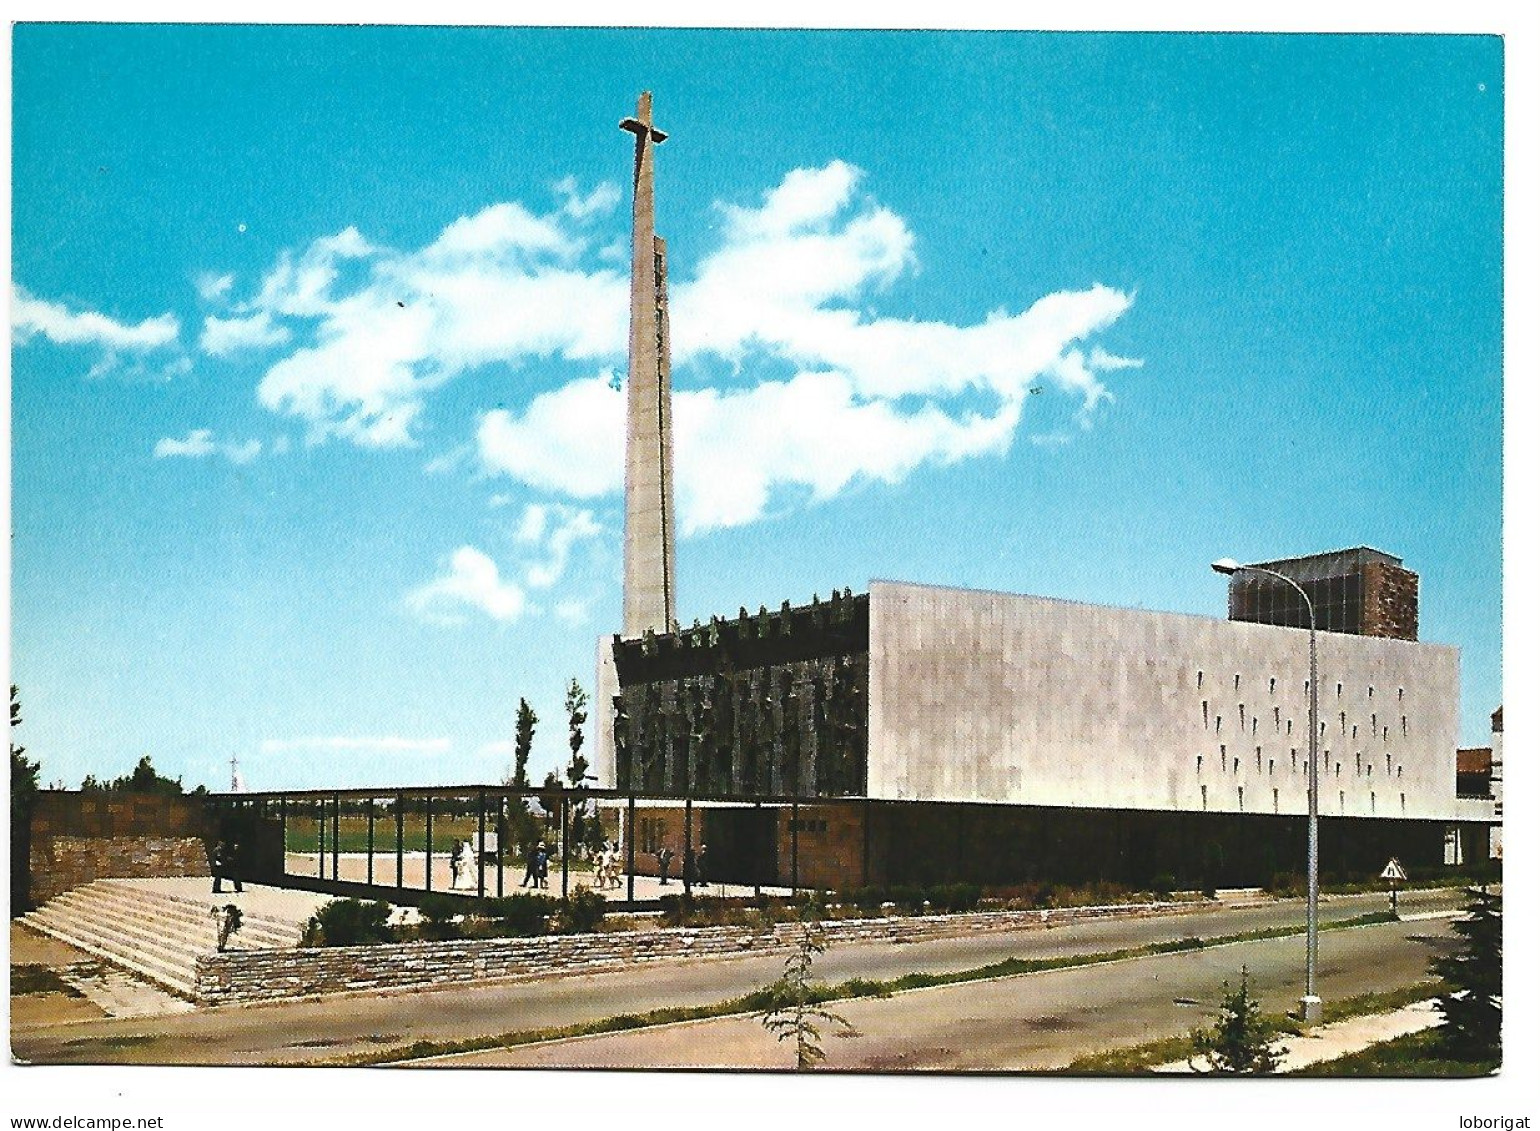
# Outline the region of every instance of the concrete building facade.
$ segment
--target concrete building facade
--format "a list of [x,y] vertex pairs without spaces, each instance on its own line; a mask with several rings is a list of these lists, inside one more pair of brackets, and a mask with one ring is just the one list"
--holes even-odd
[[[1147,881],[1153,873],[1188,876],[1198,883],[1259,883],[1299,865],[1308,801],[1308,638],[1298,629],[1197,616],[1113,608],[1036,597],[880,581],[853,598],[724,619],[677,633],[610,640],[611,713],[619,754],[603,764],[605,785],[694,797],[774,798],[760,807],[703,803],[686,839],[682,821],[653,814],[681,843],[708,841],[721,878],[832,886],[965,878],[1004,884],[1024,878]],[[1455,796],[1459,653],[1452,647],[1386,637],[1320,632],[1320,780],[1324,867],[1341,875],[1377,871],[1391,854],[1409,864],[1437,865],[1453,835],[1463,863],[1493,818],[1491,801]]]
[[[871,588],[871,694],[868,792],[872,797],[1174,811],[1301,814],[1306,812],[1308,675],[1307,636],[1297,629],[1013,595],[874,581]],[[1327,815],[1451,820],[1479,817],[1478,810],[1457,805],[1454,790],[1459,692],[1457,648],[1393,639],[1320,632],[1321,811]]]

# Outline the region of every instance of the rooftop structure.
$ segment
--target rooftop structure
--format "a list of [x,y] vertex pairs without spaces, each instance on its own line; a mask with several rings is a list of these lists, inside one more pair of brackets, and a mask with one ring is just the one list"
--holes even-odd
[[[1251,564],[1292,578],[1306,591],[1314,608],[1319,631],[1391,638],[1416,641],[1418,633],[1418,575],[1404,568],[1401,559],[1367,546]],[[1230,620],[1300,628],[1309,627],[1308,613],[1297,592],[1287,584],[1252,571],[1242,571],[1231,576],[1229,595]]]

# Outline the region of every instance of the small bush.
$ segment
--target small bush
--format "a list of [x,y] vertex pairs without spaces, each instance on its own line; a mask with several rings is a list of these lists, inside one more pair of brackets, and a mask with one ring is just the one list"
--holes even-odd
[[588,888],[578,888],[568,899],[559,916],[562,933],[592,933],[598,930],[603,922],[607,905],[605,897]]
[[510,937],[532,937],[546,933],[549,921],[557,912],[560,902],[553,897],[536,893],[520,894],[484,901],[480,914],[494,921],[497,934]]
[[1296,872],[1280,872],[1274,874],[1268,882],[1266,889],[1270,894],[1284,898],[1303,897],[1308,893],[1308,885],[1306,877]]
[[307,947],[331,947],[367,945],[393,941],[395,933],[388,923],[390,906],[380,901],[365,903],[352,899],[337,899],[324,904],[307,922],[300,945]]
[[854,906],[863,910],[877,910],[887,898],[886,893],[879,887],[867,886],[849,890],[841,894],[839,902]]
[[1212,1028],[1192,1030],[1191,1039],[1194,1055],[1203,1057],[1214,1072],[1232,1074],[1266,1074],[1274,1071],[1285,1049],[1274,1050],[1270,1045],[1271,1031],[1261,1015],[1259,1002],[1249,996],[1248,971],[1243,965],[1240,986],[1232,992],[1227,981],[1222,988],[1219,1016]]
[[461,938],[465,932],[457,918],[467,910],[467,901],[451,896],[434,893],[425,896],[418,907],[423,919],[420,930],[422,938],[436,941],[443,941]]
[[1150,886],[1152,893],[1164,898],[1169,898],[1171,894],[1177,887],[1177,881],[1172,873],[1161,873],[1151,877]]
[[978,885],[965,882],[956,882],[936,885],[928,890],[927,897],[932,906],[933,911],[953,913],[967,912],[976,909],[982,896],[982,890]]

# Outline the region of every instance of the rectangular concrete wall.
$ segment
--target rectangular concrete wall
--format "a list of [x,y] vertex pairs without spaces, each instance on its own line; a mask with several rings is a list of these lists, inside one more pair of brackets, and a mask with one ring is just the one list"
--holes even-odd
[[[1308,637],[1302,630],[1004,594],[875,581],[871,587],[870,797],[900,800],[981,801],[1072,807],[1295,814],[1306,813]],[[1451,820],[1472,818],[1469,805],[1455,805],[1454,788],[1459,698],[1457,648],[1398,640],[1322,633],[1319,640],[1322,814]]]

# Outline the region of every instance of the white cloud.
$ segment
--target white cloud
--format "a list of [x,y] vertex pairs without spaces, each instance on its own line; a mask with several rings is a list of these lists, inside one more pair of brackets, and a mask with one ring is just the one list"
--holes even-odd
[[214,302],[224,299],[229,293],[234,283],[234,275],[230,273],[218,274],[211,272],[206,272],[199,275],[195,285],[200,295],[205,301]]
[[199,345],[203,351],[214,356],[224,357],[242,350],[280,345],[289,340],[290,332],[286,327],[274,323],[270,312],[263,311],[254,315],[232,318],[205,317]]
[[184,439],[164,438],[155,443],[154,458],[178,457],[178,456],[199,458],[211,455],[219,449],[212,439],[212,432],[208,429],[198,429],[191,431]]
[[[529,503],[511,533],[514,543],[526,549],[520,560],[506,574],[489,555],[473,546],[462,546],[451,555],[441,575],[407,594],[406,606],[423,620],[444,625],[465,624],[467,611],[477,611],[505,624],[541,611],[527,601],[529,591],[552,589],[567,572],[578,544],[599,538],[604,532],[591,511],[556,503]],[[575,615],[586,618],[586,608],[565,600],[557,603],[556,614],[568,620]]]
[[442,575],[413,591],[406,598],[408,608],[427,621],[449,625],[463,623],[465,607],[477,610],[501,622],[512,623],[526,610],[525,592],[514,582],[501,580],[496,563],[482,551],[470,546],[462,546],[452,554]]
[[[1035,387],[1061,395],[1083,428],[1112,396],[1105,374],[1143,364],[1111,353],[1094,339],[1129,310],[1133,294],[1100,284],[1053,293],[963,324],[895,317],[876,312],[889,285],[918,266],[917,239],[904,219],[870,197],[861,170],[837,160],[821,167],[793,170],[754,205],[721,204],[722,239],[692,273],[674,264],[672,297],[677,485],[684,532],[750,522],[772,511],[780,495],[824,500],[863,481],[897,482],[917,469],[1008,450],[1017,437],[1026,396]],[[262,405],[306,422],[312,443],[334,436],[368,448],[416,444],[430,395],[460,374],[487,365],[507,366],[518,376],[506,406],[481,415],[474,445],[481,469],[569,499],[596,499],[618,492],[623,481],[624,394],[609,386],[610,367],[623,364],[628,324],[624,246],[598,221],[621,201],[620,190],[607,182],[584,192],[573,177],[554,184],[560,206],[544,214],[508,201],[459,218],[415,251],[378,246],[352,227],[280,256],[238,318],[206,320],[204,348],[232,350],[294,332],[296,344],[268,369],[257,390]],[[500,620],[518,616],[525,588],[541,588],[567,567],[551,545],[548,560],[522,564],[504,582],[484,554],[479,593],[499,593]],[[432,607],[486,605],[439,588]],[[430,584],[475,589],[468,571]],[[428,462],[436,471],[458,464],[458,450]],[[576,364],[598,375],[556,382]],[[1040,434],[1055,434],[1056,421],[1035,420]]]
[[255,459],[262,452],[262,443],[258,440],[252,439],[242,443],[225,445],[224,454],[234,463],[243,465]]
[[261,742],[260,749],[263,753],[278,753],[320,751],[351,751],[368,754],[389,753],[407,753],[438,754],[447,752],[452,748],[449,738],[411,738],[396,736],[309,736],[289,739],[266,739]]
[[582,541],[600,537],[604,532],[590,511],[572,508],[558,504],[529,504],[514,535],[520,543],[544,545],[547,555],[546,560],[529,565],[525,571],[525,583],[532,589],[549,589],[566,573],[573,547]]
[[1134,359],[1117,356],[1107,352],[1098,344],[1092,348],[1090,359],[1090,364],[1093,369],[1106,371],[1133,368],[1142,368],[1144,364],[1143,359]]
[[157,441],[153,451],[154,458],[204,458],[218,454],[239,465],[247,464],[259,456],[262,450],[262,441],[253,439],[242,442],[215,443],[211,429],[194,429],[182,438],[163,438]]
[[477,437],[480,456],[488,469],[503,472],[530,485],[581,498],[597,497],[617,490],[623,478],[625,393],[611,388],[606,373],[592,378],[581,379],[535,397],[521,416],[506,410],[495,410],[482,416]]
[[907,411],[889,402],[860,400],[848,376],[828,372],[802,373],[786,382],[764,382],[748,390],[690,392],[676,398],[675,418],[680,529],[684,534],[747,523],[766,514],[778,486],[805,490],[814,500],[826,500],[862,480],[896,483],[923,464],[948,464],[969,456],[1006,451],[1021,415],[1021,398],[1003,401],[991,413],[969,412],[954,416],[932,403]]
[[422,258],[426,263],[435,264],[485,257],[499,257],[517,253],[538,257],[546,253],[568,258],[578,248],[554,219],[537,217],[518,203],[503,203],[491,206],[472,216],[460,218],[446,227],[438,239],[422,251]]
[[313,440],[335,435],[369,448],[410,445],[426,395],[461,371],[491,362],[514,363],[547,356],[578,360],[616,356],[625,350],[626,281],[617,269],[580,270],[571,264],[587,242],[568,228],[566,215],[536,216],[519,204],[499,204],[453,222],[429,245],[412,253],[371,245],[354,228],[315,242],[301,254],[282,254],[251,305],[259,314],[316,319],[312,342],[273,364],[257,388],[265,407],[307,420]]
[[568,216],[579,221],[603,214],[613,209],[621,200],[620,187],[610,182],[602,182],[586,195],[581,192],[576,177],[568,176],[557,182],[552,188],[563,198],[562,211]]
[[116,351],[146,351],[172,345],[180,334],[180,321],[172,314],[168,313],[133,324],[124,323],[93,311],[73,311],[63,305],[34,298],[20,286],[12,285],[12,320],[13,342],[24,345],[39,333],[58,345],[94,345]]
[[[1074,399],[1082,426],[1111,394],[1097,373],[1140,364],[1096,348],[1089,357],[1076,345],[1109,327],[1130,307],[1131,295],[1103,285],[1046,295],[1017,313],[999,311],[970,326],[866,316],[864,301],[914,265],[914,238],[900,217],[858,196],[860,171],[836,161],[823,169],[794,171],[755,208],[725,207],[728,237],[672,299],[675,358],[681,367],[725,359],[739,366],[738,380],[750,376],[759,356],[798,368],[796,376],[716,389],[676,388],[674,403],[676,474],[681,530],[686,533],[750,522],[768,513],[781,488],[821,501],[863,481],[897,482],[924,464],[940,465],[1010,449],[1029,390],[1041,379]],[[483,415],[476,440],[484,467],[546,490],[585,500],[615,493],[623,484],[624,400],[600,377],[580,379],[534,397],[522,412],[503,409]]]

